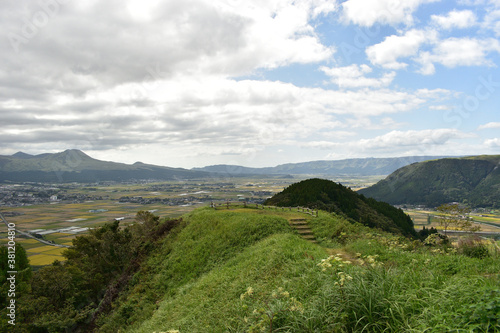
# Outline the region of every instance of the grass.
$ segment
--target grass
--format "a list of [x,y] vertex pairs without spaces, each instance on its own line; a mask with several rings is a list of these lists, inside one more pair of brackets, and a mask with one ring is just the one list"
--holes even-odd
[[341,217],[320,212],[318,219],[299,213],[300,218],[306,218],[320,244],[314,244],[301,239],[289,225],[287,219],[298,218],[295,212],[266,211],[253,209],[215,210],[204,208],[184,216],[184,226],[169,236],[164,242],[161,250],[153,255],[133,279],[133,283],[115,304],[114,312],[100,319],[101,332],[166,332],[173,329],[182,332],[393,332],[500,332],[498,317],[500,309],[500,259],[494,245],[490,246],[490,256],[483,259],[471,258],[458,254],[452,248],[440,246],[426,246],[418,242],[350,223]]
[[122,303],[119,309],[110,316],[103,319],[103,331],[114,332],[118,329],[115,323],[126,322],[132,329],[136,329],[138,324],[151,316],[164,296],[174,297],[190,284],[201,276],[219,267],[249,246],[271,235],[279,233],[294,234],[294,230],[290,226],[287,220],[281,217],[269,215],[260,215],[249,212],[215,211],[208,208],[202,208],[184,216],[184,226],[182,230],[166,239],[161,250],[156,255],[151,257],[141,271],[133,277],[134,284],[128,295],[122,299]]
[[[180,332],[431,332],[500,332],[500,243],[487,243],[487,255],[483,259],[467,257],[449,245],[430,245],[349,222],[341,216],[322,212],[316,217],[294,211],[235,208],[215,210],[205,207],[183,215],[181,224],[158,244],[149,243],[153,250],[114,301],[111,311],[98,319],[99,332],[167,332],[174,329]],[[47,265],[58,259],[61,249],[35,244],[33,240],[16,239],[25,245],[32,265]],[[298,219],[306,219],[318,242],[314,244],[301,238],[288,221]],[[59,243],[69,243],[73,235],[51,233],[50,238]]]

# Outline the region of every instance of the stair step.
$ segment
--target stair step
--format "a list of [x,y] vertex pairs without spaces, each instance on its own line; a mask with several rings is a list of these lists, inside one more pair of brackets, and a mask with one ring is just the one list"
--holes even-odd
[[302,218],[296,218],[294,219],[290,219],[289,222],[292,227],[296,230],[302,238],[309,241],[313,243],[317,243],[317,242],[314,235],[312,231],[308,225],[307,220]]

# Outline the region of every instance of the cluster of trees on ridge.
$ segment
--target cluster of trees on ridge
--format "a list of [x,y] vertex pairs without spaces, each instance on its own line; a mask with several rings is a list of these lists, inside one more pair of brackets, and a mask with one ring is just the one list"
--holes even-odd
[[266,205],[272,205],[284,207],[295,206],[301,206],[333,212],[344,216],[352,220],[373,228],[379,228],[383,230],[408,236],[417,236],[411,218],[400,209],[398,209],[386,203],[361,195],[342,185],[329,180],[315,178],[302,181],[291,185],[265,202]]

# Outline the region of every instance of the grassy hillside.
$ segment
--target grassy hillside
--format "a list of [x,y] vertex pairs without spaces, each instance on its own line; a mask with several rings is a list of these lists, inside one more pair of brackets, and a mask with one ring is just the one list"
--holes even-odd
[[371,199],[366,198],[340,184],[328,180],[320,179],[309,179],[291,185],[265,202],[266,205],[274,205],[282,207],[289,207],[302,206],[316,209],[320,209],[339,214],[370,227],[379,228],[383,230],[401,234],[415,236],[412,219],[402,211],[391,206],[391,205]]
[[[182,222],[156,245],[107,311],[100,314],[95,327],[97,332],[288,332],[433,332],[461,331],[494,332],[499,331],[500,292],[499,285],[500,259],[493,247],[480,259],[463,255],[463,250],[432,242],[423,243],[369,228],[337,215],[320,211],[319,217],[293,212],[250,209],[217,210],[201,208],[183,217]],[[50,311],[50,307],[31,309],[32,316],[46,318],[45,326],[36,326],[39,332],[78,331],[78,327],[70,326],[64,321],[71,313],[53,313],[43,317],[43,311]],[[307,221],[319,243],[306,242],[289,224],[289,220],[299,217]],[[54,266],[50,270],[52,282],[49,293],[57,286]],[[34,280],[40,281],[41,270],[34,273]],[[20,317],[27,322],[26,313],[20,310]]]
[[[286,220],[288,214],[247,210],[235,211],[215,211],[206,209],[195,212],[188,217],[186,227],[173,239],[147,265],[155,271],[136,278],[136,284],[127,296],[123,296],[112,315],[102,319],[101,331],[154,332],[173,330],[184,332],[279,332],[340,332],[385,331],[392,332],[466,330],[474,329],[481,331],[500,329],[498,318],[490,315],[500,311],[499,258],[475,259],[456,254],[450,248],[430,247],[352,223],[337,215],[322,213],[319,218],[307,218],[323,246],[304,241],[290,229]],[[144,293],[156,295],[156,302],[146,301]]]
[[474,206],[496,206],[500,201],[500,156],[477,156],[465,158],[455,159],[450,158],[416,163],[399,169],[381,181],[369,188],[358,191],[369,197],[395,204],[420,204],[433,207],[447,202],[462,202]]

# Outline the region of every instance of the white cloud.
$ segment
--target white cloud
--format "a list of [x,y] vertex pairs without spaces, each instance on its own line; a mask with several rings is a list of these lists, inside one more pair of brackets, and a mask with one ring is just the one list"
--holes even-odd
[[377,23],[395,25],[402,23],[408,26],[412,25],[414,21],[413,17],[413,13],[420,5],[437,1],[439,0],[407,0],[403,1],[385,0],[372,0],[368,1],[364,0],[348,0],[342,4],[344,18],[349,22],[363,26],[371,26]]
[[496,9],[498,10],[493,10],[489,11],[485,17],[484,21],[482,25],[483,28],[491,30],[495,33],[496,36],[500,36],[500,10]]
[[455,129],[430,129],[428,130],[423,130],[419,131],[415,130],[403,131],[392,131],[384,135],[369,139],[360,140],[359,144],[367,149],[392,149],[392,147],[420,147],[424,148],[428,146],[444,145],[452,139],[469,138],[469,135]]
[[473,136],[455,129],[438,129],[398,131],[395,130],[373,138],[347,142],[316,141],[303,144],[304,147],[331,150],[335,150],[344,154],[351,154],[355,152],[359,155],[382,156],[393,155],[400,156],[417,155],[436,154],[449,155],[452,150],[454,155],[459,150],[451,148],[457,146],[457,140],[467,139]]
[[373,71],[370,67],[365,64],[361,65],[354,64],[346,67],[337,67],[329,68],[324,66],[319,69],[332,78],[331,81],[339,86],[339,88],[353,88],[368,87],[375,88],[387,86],[392,82],[395,76],[395,72],[385,73],[381,78],[367,78],[365,75]]
[[422,65],[420,72],[423,74],[434,74],[435,70],[434,63],[439,63],[449,68],[453,68],[459,66],[494,66],[493,62],[487,58],[488,54],[492,52],[500,53],[500,42],[495,39],[483,39],[483,40],[465,37],[466,38],[457,38],[453,37],[440,41],[431,52],[421,52],[416,60]]
[[456,11],[458,10],[454,10],[450,12],[445,16],[439,15],[431,15],[431,20],[439,26],[444,29],[461,28],[468,28],[476,24],[476,16],[472,11],[468,10]]
[[[412,93],[381,89],[349,91],[339,91],[300,87],[280,82],[244,80],[240,81],[214,77],[158,81],[156,86],[141,96],[141,86],[131,83],[106,90],[94,91],[77,100],[65,101],[49,101],[32,110],[20,103],[0,103],[0,117],[5,120],[0,135],[1,146],[37,141],[42,145],[74,146],[93,150],[132,147],[149,144],[176,144],[209,146],[229,144],[234,145],[271,145],[307,137],[322,132],[334,131],[347,126],[354,128],[373,116],[383,116],[381,123],[371,126],[398,126],[387,115],[412,111],[428,103],[440,103],[447,94],[442,91],[433,93],[429,91]],[[355,118],[351,121],[344,117]],[[64,113],[67,117],[58,117]],[[17,131],[14,136],[10,131]]]
[[[61,5],[58,12],[48,19],[47,23],[30,36],[25,37],[22,17],[35,18],[37,13],[48,14],[34,2],[25,6],[22,1],[9,3],[0,13],[0,27],[9,37],[0,40],[0,63],[10,65],[0,69],[0,79],[4,76],[9,78],[9,85],[1,90],[14,97],[19,85],[25,92],[28,84],[35,86],[29,94],[59,89],[64,92],[81,94],[103,85],[110,86],[126,82],[149,81],[174,77],[178,75],[212,75],[237,76],[249,74],[260,68],[274,68],[295,63],[312,63],[330,59],[336,50],[332,47],[323,45],[310,22],[313,16],[328,13],[335,9],[324,0],[276,1],[263,2],[258,5],[246,2],[197,0],[173,0],[165,2],[152,1],[137,12],[137,1],[131,0],[124,3],[116,1],[76,3],[72,2]],[[158,67],[162,69],[151,74],[151,70]],[[20,43],[13,35],[23,39]]]
[[500,122],[489,122],[489,123],[482,125],[481,124],[478,128],[478,130],[489,129],[495,129],[500,128]]
[[400,36],[394,35],[387,37],[381,43],[370,46],[366,49],[366,53],[371,63],[375,65],[379,65],[385,68],[394,69],[401,69],[407,67],[408,63],[400,62],[397,59],[416,55],[422,44],[431,42],[436,40],[437,34],[433,31],[428,31],[412,29]]
[[492,139],[488,139],[484,141],[484,144],[489,147],[492,148],[500,148],[500,138],[494,138]]

